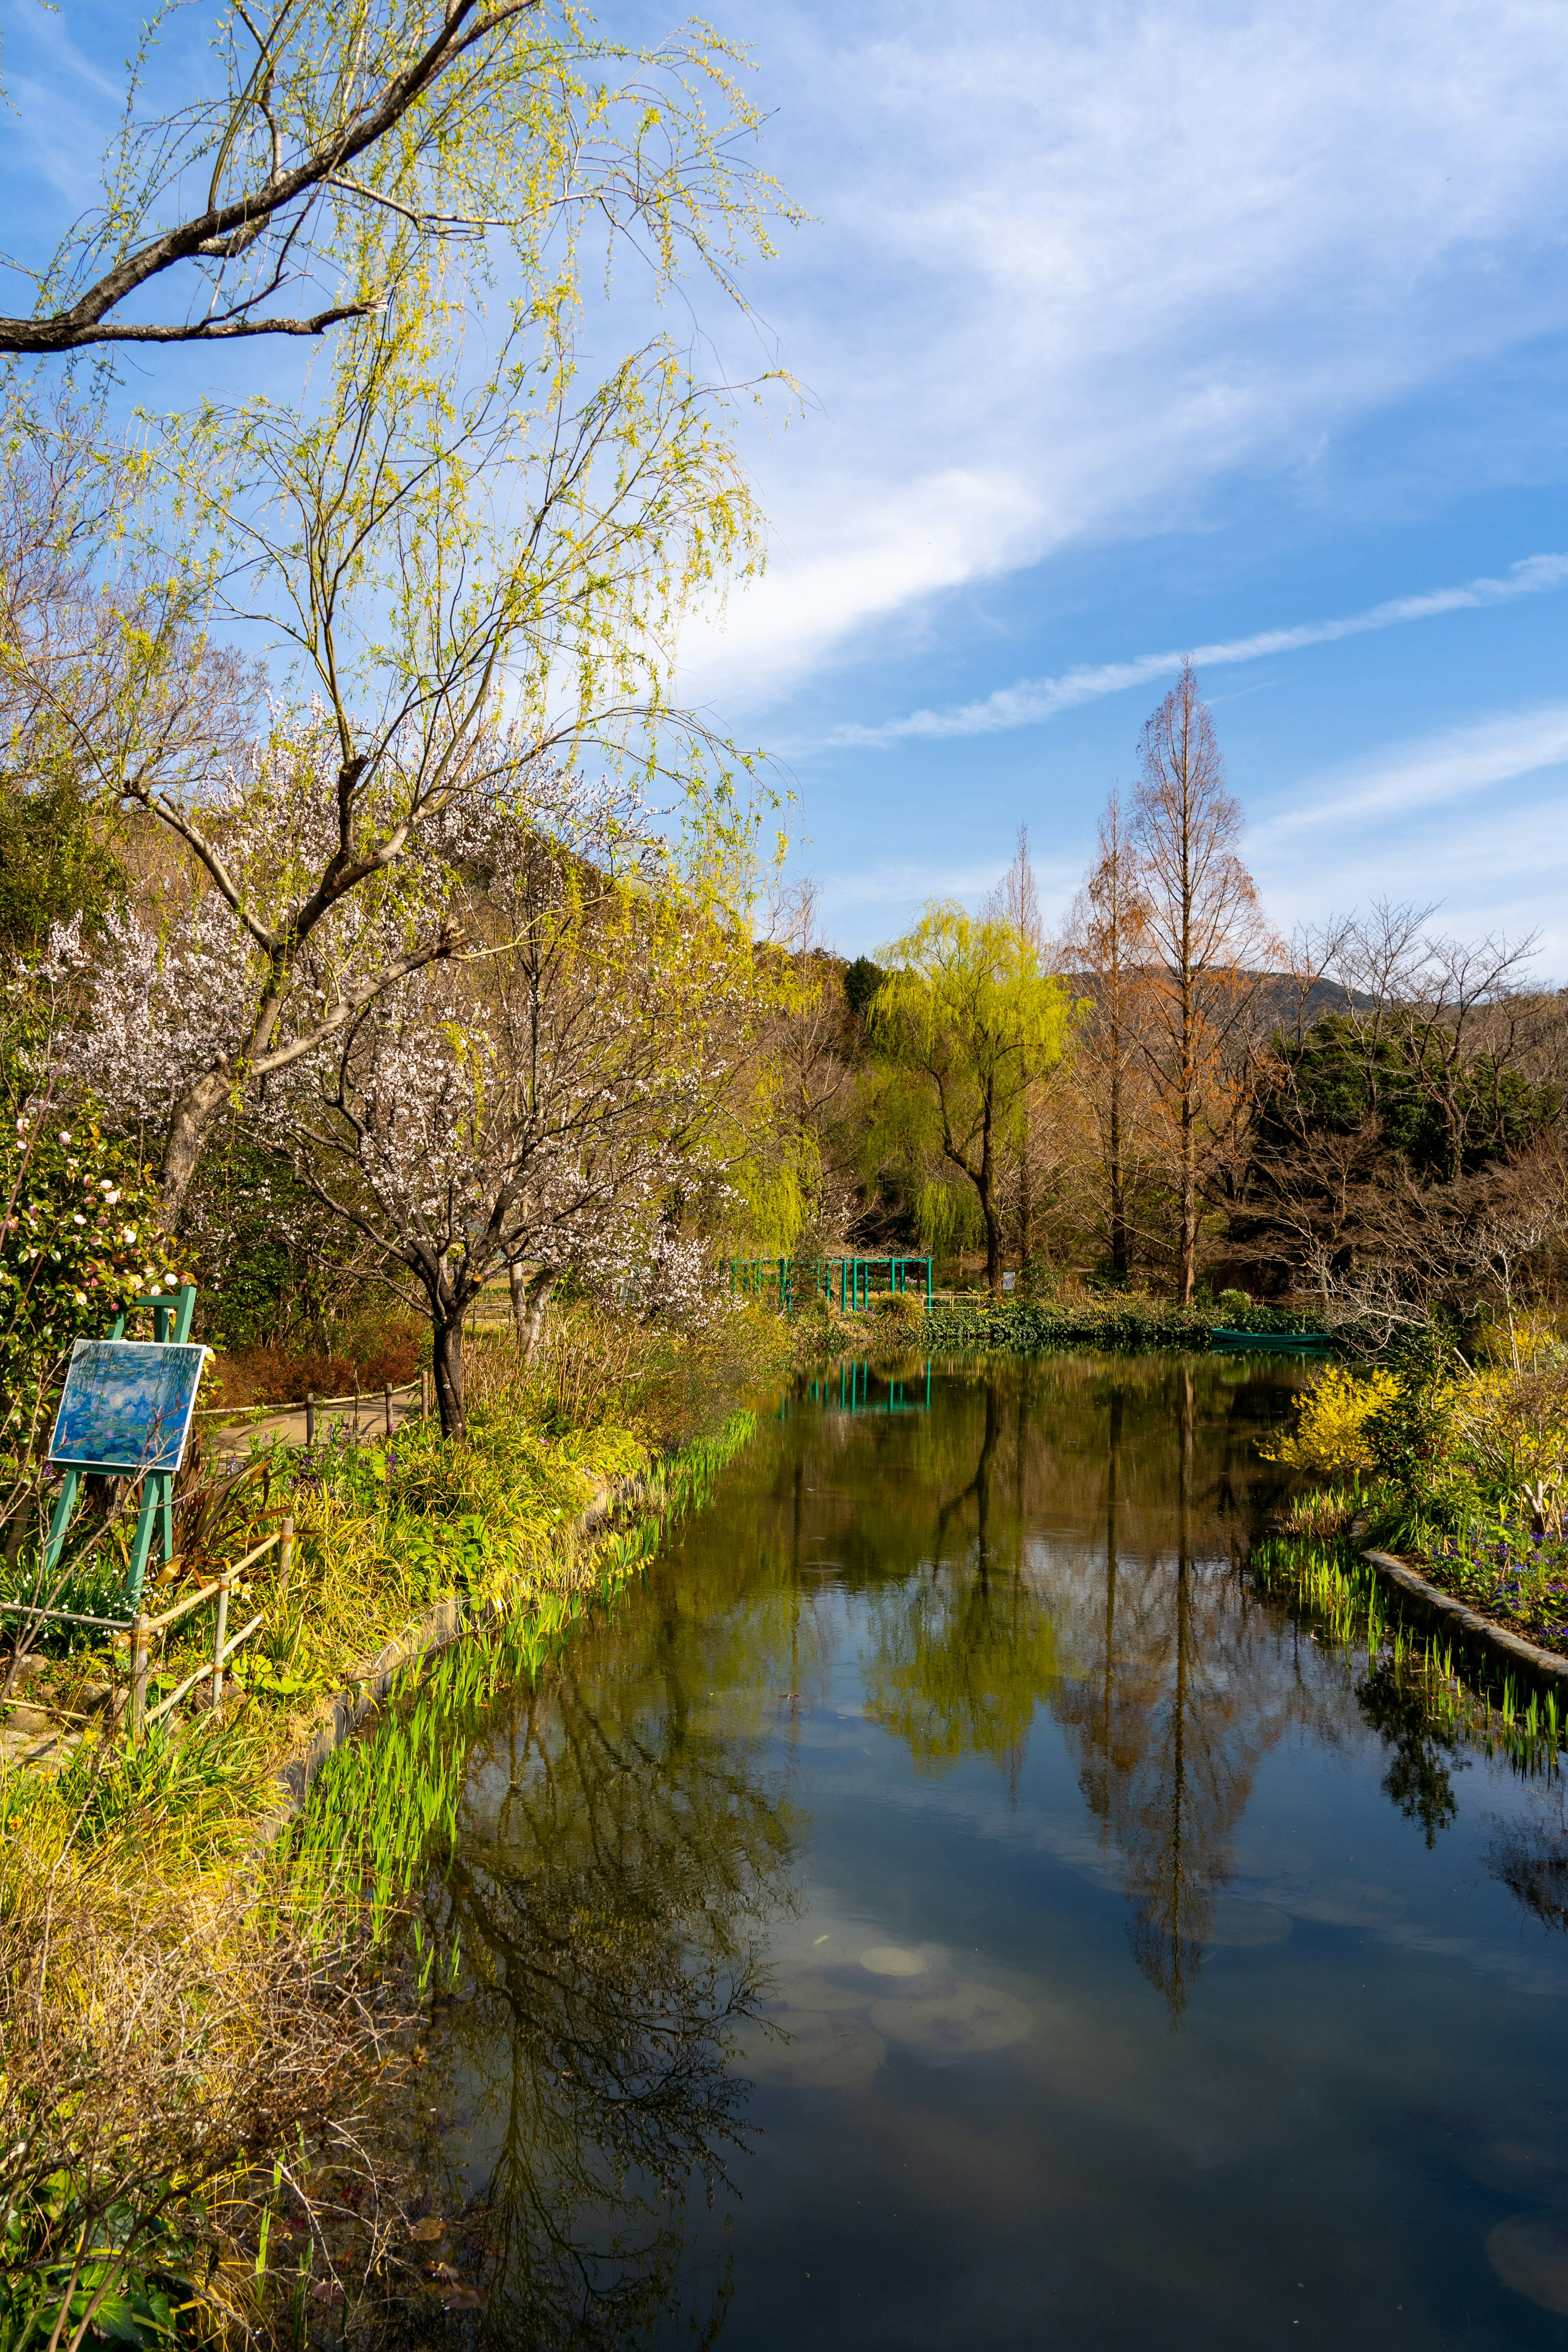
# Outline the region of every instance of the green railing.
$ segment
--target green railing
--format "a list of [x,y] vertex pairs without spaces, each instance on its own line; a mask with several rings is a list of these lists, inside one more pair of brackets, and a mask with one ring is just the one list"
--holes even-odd
[[922,1375],[911,1380],[883,1377],[865,1362],[839,1364],[836,1372],[810,1381],[805,1391],[805,1399],[817,1407],[847,1412],[930,1413],[932,1368],[928,1359]]
[[848,1313],[868,1306],[873,1296],[912,1291],[922,1294],[927,1307],[931,1303],[934,1286],[934,1261],[931,1256],[898,1255],[879,1256],[846,1255],[809,1261],[795,1260],[786,1256],[731,1260],[732,1288],[748,1296],[773,1297],[786,1310],[794,1308],[797,1282],[808,1297],[826,1297]]

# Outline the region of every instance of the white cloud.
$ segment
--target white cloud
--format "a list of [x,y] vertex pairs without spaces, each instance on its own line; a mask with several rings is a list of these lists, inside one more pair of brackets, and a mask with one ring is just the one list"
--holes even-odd
[[760,484],[781,536],[771,574],[689,644],[693,689],[760,705],[774,698],[865,627],[954,586],[1037,561],[1072,540],[1191,520],[1215,479],[1248,463],[1311,465],[1328,436],[1372,408],[1563,320],[1568,300],[1553,256],[1568,189],[1568,48],[1552,0],[1331,0],[1310,11],[1218,8],[1182,0],[1065,12],[981,0],[973,8],[835,11],[830,30],[796,12],[759,14],[752,27],[777,116],[771,159],[826,226],[804,233],[761,299],[821,412],[755,455]]
[[1568,882],[1568,703],[1557,703],[1447,730],[1308,778],[1291,788],[1291,804],[1249,828],[1248,854],[1273,914],[1282,923],[1321,918],[1331,908],[1347,908],[1379,894],[1441,904],[1443,927],[1458,934],[1538,934],[1542,974],[1568,974],[1568,920],[1561,912]]
[[1026,558],[1035,522],[1029,493],[1023,484],[998,475],[955,470],[913,485],[898,497],[864,495],[849,502],[837,528],[826,517],[808,530],[798,556],[786,548],[761,585],[737,596],[725,614],[700,620],[687,632],[681,647],[689,692],[743,677],[774,688],[822,659],[849,633],[919,597],[952,585],[977,567],[998,571]]
[[[1056,677],[1025,680],[971,702],[941,709],[924,709],[876,726],[845,725],[825,738],[829,746],[880,747],[903,739],[964,737],[1038,723],[1058,712],[1171,676],[1186,656],[1167,650],[1106,664],[1080,666]],[[1542,554],[1519,561],[1503,579],[1481,578],[1459,587],[1389,600],[1356,614],[1276,629],[1190,648],[1191,659],[1202,670],[1244,663],[1458,611],[1497,604],[1527,594],[1549,592],[1568,583],[1568,555]]]
[[[1306,784],[1300,803],[1254,828],[1254,851],[1322,826],[1357,833],[1381,827],[1391,815],[1407,815],[1568,763],[1568,704],[1557,704],[1460,727],[1374,755]],[[1550,845],[1537,842],[1542,854],[1550,854]]]

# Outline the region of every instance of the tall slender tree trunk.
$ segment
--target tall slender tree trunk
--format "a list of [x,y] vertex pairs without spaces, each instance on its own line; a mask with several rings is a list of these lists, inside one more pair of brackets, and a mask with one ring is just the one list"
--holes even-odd
[[988,1180],[983,1190],[982,1200],[986,1247],[986,1285],[993,1297],[999,1299],[1003,1294],[1003,1246],[1001,1223],[994,1200],[993,1185]]
[[1119,1278],[1125,1281],[1130,1271],[1130,1242],[1126,1215],[1125,1185],[1122,1153],[1122,1074],[1121,1066],[1121,1023],[1114,1020],[1111,1025],[1111,1062],[1108,1141],[1108,1167],[1110,1206],[1110,1239],[1112,1267]]
[[1002,1242],[1000,1223],[994,1196],[994,1118],[992,1092],[987,1087],[983,1127],[980,1179],[978,1187],[986,1239],[986,1277],[988,1289],[995,1299],[1002,1296]]
[[537,1350],[546,1310],[559,1277],[554,1268],[537,1269],[531,1276],[525,1276],[521,1265],[514,1264],[508,1272],[515,1331],[521,1361],[525,1369],[532,1365]]
[[1193,882],[1191,867],[1191,813],[1184,804],[1182,824],[1182,866],[1179,982],[1180,994],[1180,1220],[1178,1284],[1181,1304],[1191,1305],[1195,1283],[1196,1230],[1196,1119],[1198,1116],[1194,960],[1192,940]]

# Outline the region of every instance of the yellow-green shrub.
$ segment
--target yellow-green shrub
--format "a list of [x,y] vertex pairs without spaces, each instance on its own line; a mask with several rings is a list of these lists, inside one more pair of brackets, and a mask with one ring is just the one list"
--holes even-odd
[[1297,1428],[1260,1449],[1265,1459],[1321,1477],[1339,1478],[1370,1467],[1372,1458],[1367,1428],[1373,1416],[1397,1396],[1400,1386],[1394,1372],[1380,1370],[1363,1376],[1335,1365],[1325,1370],[1296,1401]]

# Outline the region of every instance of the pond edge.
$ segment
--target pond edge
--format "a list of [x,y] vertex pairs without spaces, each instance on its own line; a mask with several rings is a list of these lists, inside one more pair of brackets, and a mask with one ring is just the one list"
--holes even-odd
[[[510,1614],[510,1597],[504,1591],[476,1602],[461,1594],[448,1596],[426,1612],[408,1631],[383,1646],[344,1689],[321,1704],[313,1719],[318,1727],[307,1745],[285,1758],[275,1773],[282,1801],[258,1821],[251,1850],[258,1854],[267,1852],[303,1812],[310,1790],[323,1765],[386,1696],[406,1667],[456,1643],[470,1633],[506,1622]],[[568,1552],[623,1507],[633,1507],[647,1497],[661,1467],[682,1450],[677,1445],[643,1471],[601,1487],[557,1544]]]
[[1531,1672],[1562,1685],[1568,1685],[1568,1657],[1541,1648],[1475,1612],[1454,1596],[1445,1592],[1396,1556],[1376,1549],[1367,1549],[1360,1556],[1413,1598],[1458,1626],[1468,1636],[1528,1667]]

